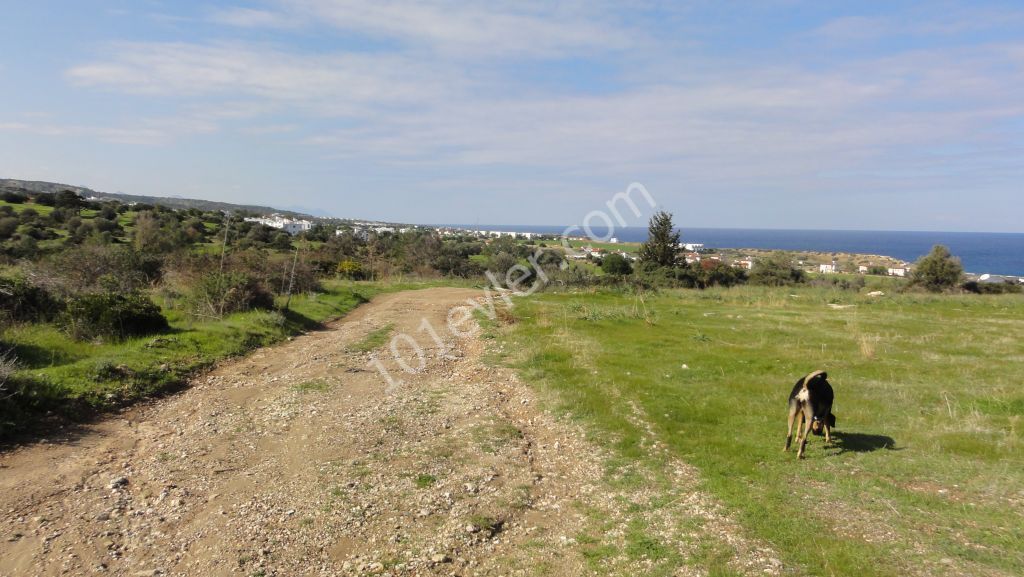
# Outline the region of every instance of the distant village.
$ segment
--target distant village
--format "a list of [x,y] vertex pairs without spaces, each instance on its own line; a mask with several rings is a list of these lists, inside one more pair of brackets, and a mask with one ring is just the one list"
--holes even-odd
[[[911,276],[912,264],[882,255],[838,254],[794,251],[798,259],[797,264],[807,272],[829,275],[834,274],[858,274],[905,278]],[[486,240],[504,237],[532,242],[562,243],[561,235],[505,230],[489,230],[401,225],[370,221],[351,221],[337,227],[334,234],[340,235],[350,232],[356,237],[366,239],[371,234],[401,234],[416,230],[432,230],[444,237],[460,236]],[[688,265],[714,266],[723,262],[737,268],[751,270],[757,260],[773,251],[767,250],[743,249],[707,249],[703,243],[680,243],[679,248]],[[583,236],[571,236],[566,239],[574,244],[585,244],[567,253],[567,259],[581,261],[597,261],[610,254],[618,254],[631,261],[637,260],[636,243],[621,243],[614,236],[605,242],[596,243]],[[255,222],[296,235],[311,230],[317,223],[311,220],[272,214],[268,216],[245,218],[250,222]],[[983,283],[1024,282],[1024,277],[1001,275],[967,273],[968,279]],[[622,250],[606,246],[623,244]]]

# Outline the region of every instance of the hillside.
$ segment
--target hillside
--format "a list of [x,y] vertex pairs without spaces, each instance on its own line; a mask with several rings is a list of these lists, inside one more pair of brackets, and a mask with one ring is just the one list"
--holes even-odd
[[102,192],[85,187],[65,184],[41,181],[30,181],[15,179],[0,179],[0,190],[6,189],[21,190],[33,192],[55,193],[62,190],[71,190],[85,197],[92,197],[114,199],[124,203],[138,203],[164,206],[176,209],[189,209],[194,208],[205,211],[216,211],[235,212],[244,211],[263,215],[275,213],[292,216],[311,218],[308,214],[266,206],[256,205],[244,205],[208,200],[171,197],[162,197]]

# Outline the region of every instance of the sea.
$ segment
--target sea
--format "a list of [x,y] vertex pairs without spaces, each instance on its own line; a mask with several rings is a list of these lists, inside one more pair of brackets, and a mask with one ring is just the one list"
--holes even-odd
[[[709,228],[684,228],[680,229],[682,243],[703,243],[706,248],[747,248],[826,252],[841,252],[890,256],[911,263],[925,255],[937,244],[945,245],[956,256],[960,258],[965,270],[969,273],[1024,276],[1024,233],[935,232],[915,231],[800,230]],[[567,227],[527,225],[437,225],[473,230],[508,231],[561,235]],[[647,227],[619,227],[610,232],[621,242],[641,242],[647,239]],[[609,231],[601,227],[593,227],[596,237],[606,237]],[[571,236],[586,236],[578,228]]]

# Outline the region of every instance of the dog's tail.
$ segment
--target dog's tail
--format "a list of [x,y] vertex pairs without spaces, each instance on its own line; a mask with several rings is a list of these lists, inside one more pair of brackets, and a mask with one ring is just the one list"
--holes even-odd
[[809,400],[809,395],[808,386],[809,382],[820,376],[827,378],[827,373],[823,370],[818,370],[809,374],[803,378],[802,386],[796,398],[801,401],[805,401]]

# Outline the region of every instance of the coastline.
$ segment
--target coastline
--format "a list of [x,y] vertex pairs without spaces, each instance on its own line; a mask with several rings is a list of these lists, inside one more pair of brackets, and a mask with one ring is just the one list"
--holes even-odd
[[[980,276],[986,274],[1016,277],[1024,277],[1024,233],[884,231],[757,229],[724,229],[680,227],[683,243],[699,243],[714,251],[747,252],[781,250],[795,253],[836,254],[838,259],[855,254],[858,259],[905,263],[912,263],[928,253],[933,245],[940,244],[948,247],[961,261],[970,275]],[[507,233],[560,236],[566,227],[528,225],[431,225],[470,231],[499,231]],[[624,246],[646,240],[647,227],[629,227],[613,229],[611,235],[606,228],[594,227],[595,236],[607,238],[615,236],[619,243],[592,243],[602,246],[613,244]],[[573,233],[583,238],[584,232],[577,227]]]

